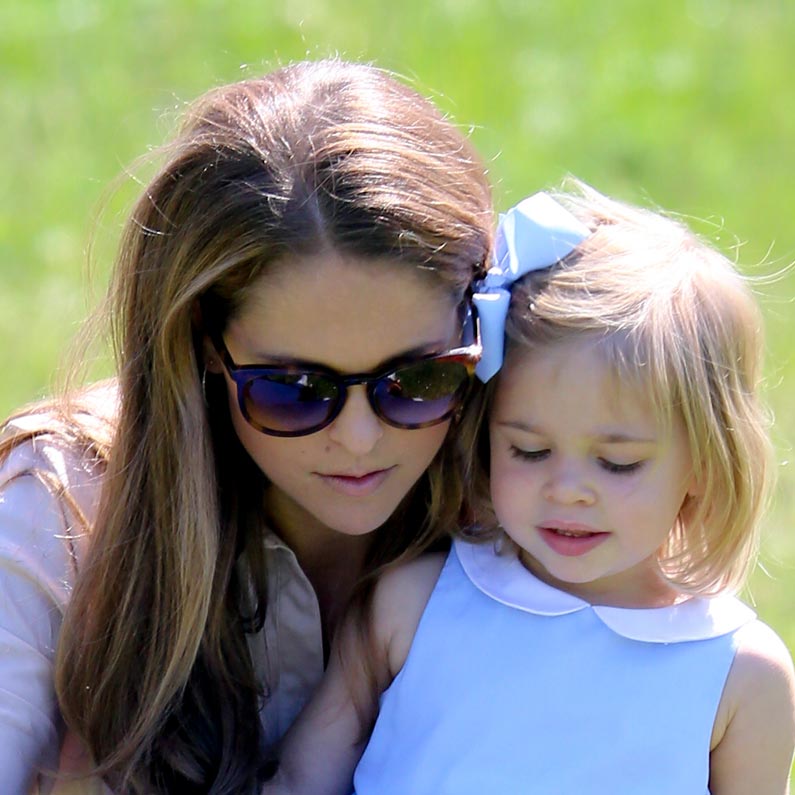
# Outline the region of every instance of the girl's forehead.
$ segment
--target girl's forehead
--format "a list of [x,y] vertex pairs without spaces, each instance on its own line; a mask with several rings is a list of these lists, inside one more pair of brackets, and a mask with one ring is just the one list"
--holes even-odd
[[517,408],[528,411],[545,409],[562,414],[566,412],[576,415],[580,407],[595,411],[606,418],[623,419],[641,419],[645,422],[657,421],[651,380],[641,365],[634,367],[629,363],[617,361],[612,351],[593,338],[577,337],[537,346],[523,346],[518,344],[510,345],[498,382],[494,405],[505,410],[508,402]]

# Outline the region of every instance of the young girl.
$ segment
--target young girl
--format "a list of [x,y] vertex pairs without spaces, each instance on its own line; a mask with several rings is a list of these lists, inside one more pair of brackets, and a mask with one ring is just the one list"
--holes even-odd
[[[758,392],[761,317],[745,283],[728,261],[671,219],[612,201],[583,186],[578,194],[535,195],[502,219],[494,267],[474,295],[482,320],[484,356],[478,371],[487,380],[502,363],[503,328],[511,283],[523,276],[513,288],[504,368],[487,389],[487,421],[472,473],[478,525],[456,541],[448,557],[428,556],[381,577],[366,632],[347,622],[329,674],[285,743],[279,780],[284,791],[346,794],[375,709],[369,686],[381,694],[378,718],[352,780],[357,795],[503,793],[669,795],[785,795],[795,740],[795,682],[790,656],[779,638],[730,593],[740,585],[753,557],[767,480],[768,442]],[[356,665],[363,637],[370,645],[368,665]],[[484,495],[489,470],[491,501]]]
[[490,192],[481,163],[459,131],[422,97],[376,68],[331,60],[296,64],[256,79],[215,89],[192,105],[159,170],[142,192],[123,235],[108,306],[119,370],[112,382],[17,414],[0,441],[0,791],[5,795],[106,792],[235,795],[259,792],[260,768],[320,679],[339,616],[358,578],[400,555],[411,557],[445,534],[457,516],[462,494],[449,433],[480,351],[464,326],[469,284],[482,273],[491,242]]

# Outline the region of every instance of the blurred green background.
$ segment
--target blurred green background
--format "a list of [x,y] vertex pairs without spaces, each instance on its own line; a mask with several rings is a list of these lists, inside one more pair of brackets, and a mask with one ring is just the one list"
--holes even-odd
[[[393,69],[434,100],[467,130],[489,164],[499,210],[572,172],[604,191],[629,200],[656,204],[685,215],[754,277],[782,272],[795,258],[795,226],[792,221],[795,168],[795,4],[788,0],[701,0],[578,2],[571,0],[404,0],[400,3],[306,0],[125,0],[5,0],[0,15],[0,414],[49,391],[53,373],[79,323],[102,292],[122,216],[137,186],[128,179],[108,202],[108,186],[134,159],[167,137],[184,103],[213,85],[257,74],[292,60],[338,54]],[[758,286],[769,328],[768,397],[775,411],[780,483],[764,541],[762,563],[749,588],[761,615],[778,629],[795,651],[795,558],[792,447],[795,436],[795,365],[793,361],[795,277],[791,270]],[[86,274],[87,248],[93,239],[92,273]]]

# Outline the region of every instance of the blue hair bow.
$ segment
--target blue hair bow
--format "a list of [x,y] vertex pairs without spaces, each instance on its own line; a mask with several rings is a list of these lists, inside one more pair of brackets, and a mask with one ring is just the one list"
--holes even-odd
[[581,242],[591,234],[589,229],[547,194],[540,192],[525,199],[500,217],[496,235],[493,263],[485,278],[474,284],[473,301],[479,316],[483,353],[475,371],[479,379],[485,383],[500,369],[503,361],[505,324],[510,302],[510,286],[528,272],[550,267],[565,257]]

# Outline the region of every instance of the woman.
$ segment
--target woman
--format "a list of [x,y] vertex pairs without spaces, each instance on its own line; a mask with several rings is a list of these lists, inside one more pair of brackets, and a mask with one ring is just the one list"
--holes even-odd
[[49,771],[94,773],[90,782],[56,778],[55,791],[102,791],[99,776],[117,793],[254,793],[265,774],[261,767],[319,679],[335,624],[357,581],[397,557],[419,554],[452,525],[460,501],[452,428],[479,351],[467,320],[467,287],[483,271],[491,235],[490,193],[480,162],[460,133],[420,96],[375,68],[333,61],[289,65],[264,77],[212,90],[193,105],[161,168],[142,193],[124,233],[110,293],[109,314],[118,362],[118,378],[57,403],[29,408],[10,420],[0,450],[0,586],[7,593],[0,606],[4,673],[0,705],[0,779],[3,792],[51,791]]

